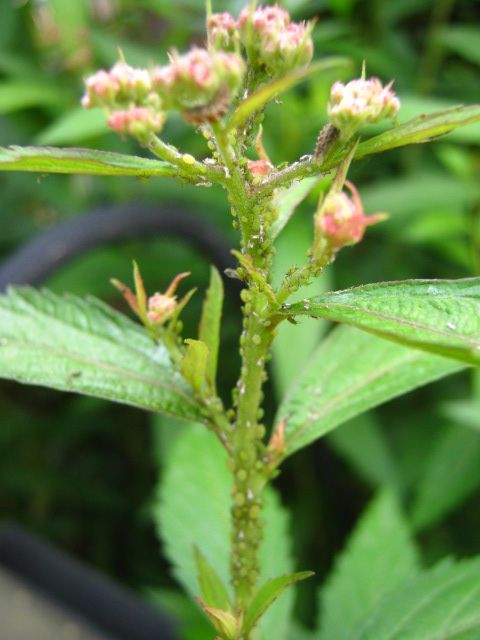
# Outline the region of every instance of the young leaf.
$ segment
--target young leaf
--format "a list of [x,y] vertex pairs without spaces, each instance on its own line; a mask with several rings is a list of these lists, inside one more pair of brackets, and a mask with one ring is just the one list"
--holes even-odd
[[275,239],[285,226],[299,205],[309,194],[313,189],[319,180],[318,176],[304,179],[298,182],[294,182],[291,186],[285,189],[280,189],[275,192],[274,199],[274,206],[277,210],[278,214],[269,231],[271,238]]
[[195,391],[200,391],[206,382],[207,360],[209,355],[208,348],[203,341],[188,339],[184,341],[188,344],[187,350],[182,363],[182,373],[185,378],[191,385]]
[[369,284],[342,291],[331,292],[293,305],[283,313],[290,316],[301,315],[324,318],[338,322],[344,322],[388,339],[404,344],[459,360],[469,364],[480,365],[480,277],[460,280],[417,280]]
[[72,296],[63,297],[44,291],[23,288],[9,290],[7,295],[0,296],[0,377],[94,396],[186,419],[201,419],[200,410],[181,377],[172,367],[165,346],[153,344],[140,326],[94,299],[85,300]]
[[275,423],[286,419],[286,446],[288,455],[319,438],[353,417],[388,400],[461,369],[463,365],[458,362],[405,347],[356,330],[350,327],[340,327],[332,331],[317,349],[302,375],[288,393],[278,412]]
[[304,571],[271,579],[264,584],[257,592],[246,611],[242,629],[243,633],[248,634],[265,612],[282,594],[286,589],[297,582],[309,578],[315,574],[310,571]]
[[351,636],[352,640],[441,640],[474,640],[480,636],[480,557],[455,563],[448,561],[441,564],[404,584],[379,603],[375,610],[362,622],[355,634]]
[[[480,104],[466,106],[460,105],[430,114],[423,114],[389,130],[360,143],[355,151],[355,159],[359,159],[368,155],[382,152],[399,147],[411,144],[424,143],[445,135],[456,129],[480,120]],[[336,153],[322,166],[322,170],[327,170],[336,166],[345,154],[345,150],[342,152]]]
[[40,83],[33,78],[26,80],[17,80],[0,83],[0,114],[5,114],[27,108],[42,106],[52,106],[64,103],[65,95],[55,86],[51,83]]
[[101,135],[105,135],[111,131],[107,123],[104,112],[101,108],[95,108],[88,110],[78,106],[78,108],[70,110],[63,114],[35,137],[35,143],[41,145],[48,145],[77,144]]
[[480,485],[480,434],[468,429],[456,426],[452,426],[444,432],[425,457],[423,467],[411,513],[411,520],[414,527],[420,529],[431,526],[437,522],[457,506]]
[[271,81],[263,85],[245,100],[241,102],[230,118],[226,126],[229,129],[243,127],[249,118],[267,103],[282,93],[318,73],[337,72],[348,67],[352,64],[348,59],[339,57],[331,57],[306,67],[298,69],[280,78]]
[[389,492],[382,493],[372,502],[356,527],[345,549],[336,561],[333,571],[320,595],[320,640],[349,640],[354,637],[359,622],[365,618],[387,594],[418,572],[418,563],[417,552],[409,534],[406,522],[393,495]]
[[0,147],[0,171],[19,171],[43,173],[78,174],[112,176],[134,176],[142,178],[153,176],[171,177],[177,175],[177,169],[162,161],[117,153],[78,148],[26,147],[11,146],[9,147]]
[[220,330],[222,311],[224,292],[222,279],[216,268],[212,266],[210,276],[210,283],[206,295],[202,310],[199,329],[199,340],[203,341],[208,348],[208,353],[206,377],[209,384],[214,391],[215,387],[220,337]]
[[227,611],[232,608],[229,596],[222,582],[218,576],[215,570],[197,547],[194,547],[194,551],[197,570],[197,576],[200,587],[202,599],[208,606]]
[[[213,435],[203,427],[193,425],[188,429],[184,429],[172,445],[163,479],[159,486],[158,500],[155,509],[155,517],[167,556],[172,561],[175,576],[192,597],[198,595],[200,588],[198,582],[193,549],[195,545],[199,548],[229,593],[230,527],[231,476],[227,468],[225,451]],[[261,574],[259,579],[263,582],[280,574],[292,572],[289,548],[288,521],[275,493],[271,490],[265,493],[265,518],[264,542],[260,554]],[[287,592],[281,601],[272,606],[259,623],[259,628],[265,631],[264,639],[286,640],[293,601],[293,593]]]

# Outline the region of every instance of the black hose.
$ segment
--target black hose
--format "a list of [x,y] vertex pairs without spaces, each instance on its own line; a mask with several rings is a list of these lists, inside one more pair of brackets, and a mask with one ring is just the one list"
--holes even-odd
[[[135,239],[173,236],[186,241],[217,266],[221,273],[234,265],[228,243],[215,227],[203,219],[184,210],[181,205],[173,203],[158,205],[143,203],[129,204],[106,206],[77,217],[64,221],[40,234],[16,251],[0,265],[0,291],[4,291],[9,284],[20,284],[39,285],[60,268],[68,264],[75,258],[93,249],[107,245],[117,244]],[[234,281],[230,280],[230,288]]]

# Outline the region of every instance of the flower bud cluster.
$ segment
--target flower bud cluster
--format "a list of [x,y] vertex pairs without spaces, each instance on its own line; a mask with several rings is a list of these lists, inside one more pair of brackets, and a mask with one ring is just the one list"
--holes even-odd
[[292,22],[289,13],[277,5],[264,7],[258,7],[253,12],[247,7],[241,11],[238,21],[238,27],[241,39],[247,50],[254,50],[257,65],[264,68],[271,75],[280,75],[296,68],[308,65],[313,55],[313,44],[311,36],[311,25],[304,23],[298,23]]
[[375,123],[387,118],[394,118],[400,107],[400,101],[391,89],[392,82],[384,87],[378,78],[356,79],[346,84],[335,82],[331,89],[330,99],[327,108],[330,121],[333,126],[339,130],[344,138],[348,138],[358,129],[366,124]]
[[133,68],[124,62],[118,62],[110,71],[100,70],[85,80],[86,92],[82,99],[82,106],[86,108],[101,107],[108,113],[108,125],[116,131],[140,137],[150,132],[158,132],[163,128],[165,117],[159,97],[153,92],[151,76],[147,70]]
[[152,73],[152,85],[154,90],[160,97],[166,108],[181,111],[186,119],[196,122],[209,121],[216,121],[224,115],[229,106],[231,97],[237,92],[246,70],[244,60],[237,54],[194,47],[187,54],[180,56],[174,51],[171,55],[171,61],[169,65],[155,68]]
[[366,216],[358,193],[354,185],[347,181],[346,185],[350,191],[352,198],[343,192],[331,192],[326,197],[315,217],[315,245],[319,247],[323,240],[323,248],[327,247],[330,252],[335,253],[343,247],[356,244],[362,240],[367,227],[385,220],[386,215],[382,213],[377,213],[370,216]]
[[212,14],[207,21],[207,26],[208,42],[216,49],[228,50],[233,48],[238,41],[238,36],[237,23],[234,17],[227,12]]

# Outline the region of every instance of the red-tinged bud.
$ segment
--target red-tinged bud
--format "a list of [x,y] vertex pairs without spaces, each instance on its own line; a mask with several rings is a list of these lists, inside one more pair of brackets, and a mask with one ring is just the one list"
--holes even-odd
[[273,169],[273,165],[269,161],[264,159],[258,160],[248,160],[248,168],[251,173],[255,179],[261,179],[269,175]]
[[238,25],[242,41],[246,48],[254,51],[256,65],[263,69],[273,76],[280,75],[299,67],[307,66],[313,57],[313,43],[311,37],[312,26],[309,24],[292,22],[287,11],[275,5],[270,7],[259,7],[252,13],[250,8],[246,7],[239,16]]
[[384,87],[378,78],[369,79],[357,79],[345,84],[337,82],[332,86],[328,108],[328,113],[331,124],[341,132],[343,138],[348,138],[357,130],[366,124],[375,123],[387,118],[394,118],[400,107],[400,102],[391,88],[392,82]]
[[179,284],[182,280],[190,275],[190,272],[185,272],[179,274],[174,278],[165,292],[166,293],[156,293],[148,299],[147,312],[147,318],[149,322],[155,325],[161,325],[173,315],[179,304],[175,292]]
[[152,74],[153,86],[160,96],[164,104],[169,108],[183,112],[187,120],[198,122],[217,121],[227,110],[232,97],[238,89],[246,69],[243,59],[236,54],[219,51],[210,51],[195,47],[191,51],[181,57],[175,52],[171,54],[171,64],[165,67],[156,68]]
[[207,21],[208,42],[217,49],[222,49],[227,50],[233,48],[238,39],[237,25],[233,16],[227,12],[212,14]]
[[132,107],[131,109],[125,110],[117,110],[112,112],[108,119],[108,125],[118,133],[131,135],[140,138],[152,132],[159,132],[163,127],[165,120],[165,113],[146,107]]
[[156,293],[148,299],[148,306],[147,317],[150,322],[157,325],[162,324],[172,316],[176,309],[178,304],[175,296],[169,296],[164,294]]
[[286,446],[285,439],[285,435],[286,421],[282,419],[275,428],[272,433],[269,441],[268,450],[274,455],[275,459],[280,458],[284,454]]
[[382,221],[386,219],[386,214],[377,213],[370,216],[366,216],[358,193],[354,185],[346,181],[346,185],[351,193],[351,198],[345,192],[335,192],[327,195],[315,217],[315,235],[314,250],[327,247],[329,251],[335,253],[344,246],[354,245],[362,240],[367,227]]
[[139,102],[145,98],[150,92],[152,88],[151,78],[149,72],[143,69],[134,68],[123,62],[119,62],[114,65],[110,72],[110,78],[118,84],[119,92],[116,99],[121,103],[123,100]]

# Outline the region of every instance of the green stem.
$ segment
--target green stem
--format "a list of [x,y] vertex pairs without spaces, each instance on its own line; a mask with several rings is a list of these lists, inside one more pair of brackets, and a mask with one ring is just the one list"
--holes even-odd
[[225,175],[223,170],[219,167],[208,165],[197,160],[189,154],[183,154],[175,147],[166,143],[154,134],[150,134],[142,143],[156,156],[177,167],[179,172],[180,177],[196,184],[225,183]]

